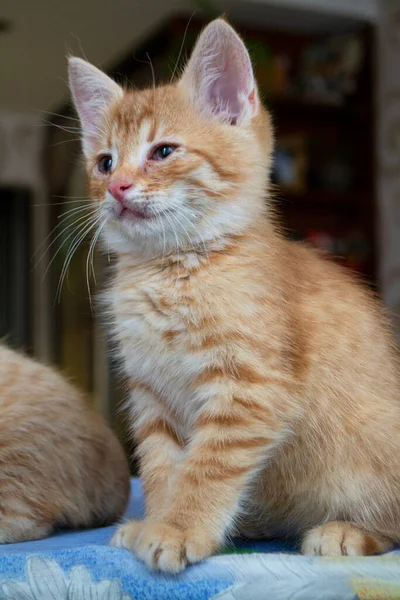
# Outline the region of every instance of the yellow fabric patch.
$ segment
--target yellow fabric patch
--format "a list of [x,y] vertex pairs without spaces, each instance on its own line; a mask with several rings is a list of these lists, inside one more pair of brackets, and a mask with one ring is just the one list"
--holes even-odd
[[353,589],[360,600],[400,600],[400,579],[398,583],[385,580],[375,579],[368,580],[364,579],[355,579],[350,582]]

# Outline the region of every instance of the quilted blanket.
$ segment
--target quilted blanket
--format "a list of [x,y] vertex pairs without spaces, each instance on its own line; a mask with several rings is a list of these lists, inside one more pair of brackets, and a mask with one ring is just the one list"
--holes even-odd
[[[167,576],[149,572],[146,567],[127,551],[109,547],[108,542],[116,527],[108,527],[95,530],[76,532],[60,532],[45,540],[0,546],[0,600],[207,600],[213,598],[224,600],[308,600],[320,598],[324,600],[345,600],[400,599],[400,550],[379,557],[367,558],[311,558],[300,556],[294,549],[278,542],[238,542],[221,550],[220,554],[189,568],[178,576]],[[139,482],[133,479],[131,500],[126,517],[139,518],[143,515],[143,499]]]

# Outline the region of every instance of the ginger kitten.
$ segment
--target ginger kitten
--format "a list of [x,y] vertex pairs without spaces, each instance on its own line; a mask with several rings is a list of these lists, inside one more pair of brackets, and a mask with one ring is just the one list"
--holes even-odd
[[126,507],[129,495],[129,469],[122,449],[116,437],[97,414],[88,408],[78,392],[53,370],[0,345],[0,544],[38,539],[48,536],[55,527],[78,528],[111,524],[121,517]]
[[392,336],[380,305],[343,270],[304,245],[287,241],[273,222],[267,202],[273,138],[270,116],[261,105],[249,56],[241,39],[223,19],[206,26],[181,78],[176,83],[142,91],[125,90],[93,66],[78,58],[70,58],[70,87],[80,118],[91,193],[97,204],[106,243],[117,253],[118,261],[108,300],[114,320],[113,330],[130,385],[129,406],[132,427],[137,443],[147,504],[147,519],[122,525],[112,543],[131,550],[151,568],[175,573],[215,552],[228,533],[252,536],[299,536],[303,553],[323,555],[356,555],[381,553],[400,541],[400,416],[399,383]]

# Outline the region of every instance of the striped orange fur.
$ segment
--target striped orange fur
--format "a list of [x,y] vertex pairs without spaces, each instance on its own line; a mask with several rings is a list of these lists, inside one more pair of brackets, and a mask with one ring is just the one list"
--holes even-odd
[[81,395],[56,372],[1,345],[0,348],[0,544],[41,538],[50,534],[55,527],[85,527],[102,525],[114,522],[123,515],[129,496],[129,470],[122,448],[112,432],[98,415],[88,408]]
[[174,573],[214,552],[228,534],[300,536],[304,553],[329,554],[365,554],[379,552],[400,541],[400,410],[398,370],[391,330],[380,304],[346,272],[302,244],[289,242],[282,235],[270,210],[268,180],[274,139],[270,116],[260,104],[248,54],[240,38],[224,20],[216,20],[203,31],[180,81],[144,91],[124,90],[84,60],[70,58],[70,86],[82,122],[83,144],[91,192],[103,218],[105,242],[119,257],[106,301],[113,318],[113,330],[130,387],[128,404],[147,501],[147,519],[122,526],[112,542],[135,552],[151,568]]

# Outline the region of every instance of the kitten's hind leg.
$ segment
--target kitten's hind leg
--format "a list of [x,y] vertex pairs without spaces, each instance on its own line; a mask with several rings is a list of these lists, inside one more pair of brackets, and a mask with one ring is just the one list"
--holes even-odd
[[35,519],[19,515],[16,515],[8,517],[2,516],[0,519],[0,544],[14,543],[41,539],[49,536],[53,529],[52,525],[37,521]]
[[6,522],[0,521],[0,544],[16,543],[18,542],[31,541],[46,538],[51,534],[53,527],[48,525],[44,525],[24,518],[18,518],[18,520]]
[[316,527],[308,531],[303,538],[301,546],[301,552],[306,555],[329,556],[358,556],[379,554],[390,550],[395,545],[392,541],[375,533],[365,531],[357,526],[350,523],[337,521],[338,522],[329,522]]

